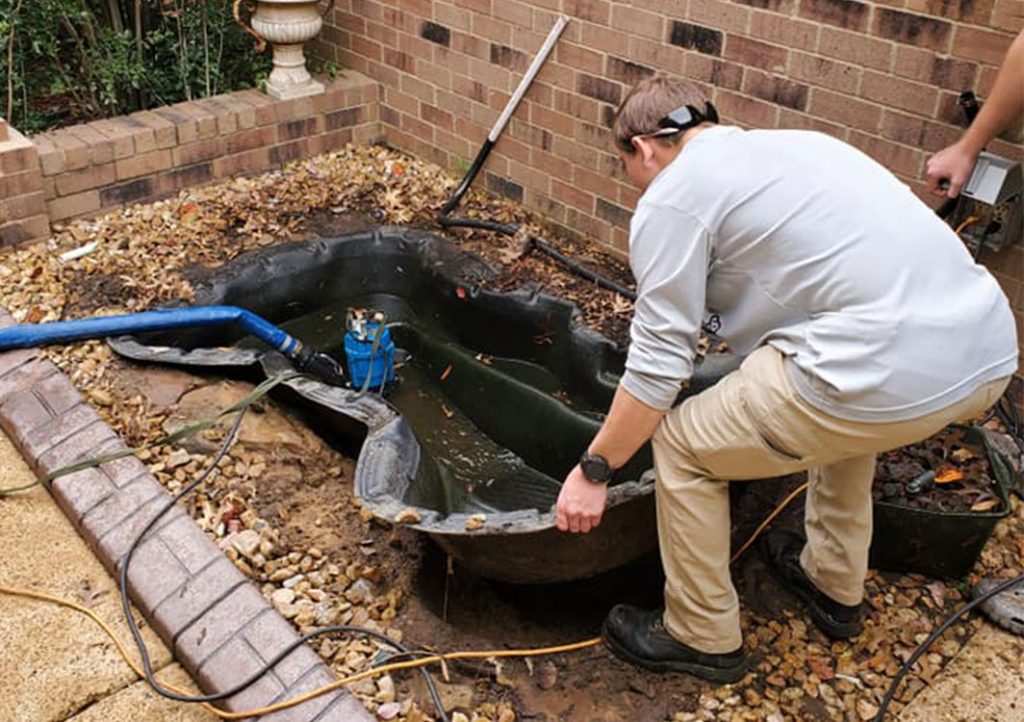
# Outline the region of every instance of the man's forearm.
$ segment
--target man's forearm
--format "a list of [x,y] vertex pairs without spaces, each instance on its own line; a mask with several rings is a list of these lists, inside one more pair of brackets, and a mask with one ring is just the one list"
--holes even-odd
[[647,405],[635,398],[620,385],[617,390],[610,409],[604,423],[589,447],[590,452],[604,457],[614,469],[626,464],[641,446],[650,439],[666,412]]
[[974,153],[980,152],[990,141],[1006,129],[1024,110],[1024,31],[1022,31],[1011,45],[1001,67],[991,93],[984,103],[977,117],[965,133],[961,142]]

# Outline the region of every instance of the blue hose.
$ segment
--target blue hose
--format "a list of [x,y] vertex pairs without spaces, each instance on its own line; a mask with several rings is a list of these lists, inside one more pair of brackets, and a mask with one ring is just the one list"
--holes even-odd
[[301,342],[259,316],[245,309],[233,306],[205,306],[152,311],[130,314],[37,324],[26,324],[0,329],[0,351],[138,333],[235,323],[253,336],[289,357],[303,371],[309,371],[328,383],[341,384],[341,367],[330,357],[306,349]]

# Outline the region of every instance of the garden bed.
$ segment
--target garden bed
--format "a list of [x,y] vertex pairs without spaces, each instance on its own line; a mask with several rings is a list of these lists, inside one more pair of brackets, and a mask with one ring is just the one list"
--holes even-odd
[[[374,625],[410,645],[446,649],[523,647],[563,643],[594,635],[609,604],[626,599],[656,604],[662,591],[656,566],[637,565],[616,578],[562,587],[514,587],[484,582],[448,560],[409,529],[377,523],[351,496],[355,448],[336,450],[311,433],[301,417],[271,399],[255,414],[210,486],[187,503],[194,517],[294,624],[304,630],[329,620]],[[567,722],[716,719],[868,719],[903,658],[961,602],[968,585],[982,575],[1014,576],[1022,571],[1024,509],[1014,498],[1012,515],[1000,522],[970,575],[960,583],[872,571],[867,582],[868,618],[864,634],[850,642],[830,642],[810,626],[796,604],[772,583],[753,554],[744,557],[733,567],[754,671],[738,684],[715,690],[686,676],[653,676],[620,663],[601,648],[550,658],[450,667],[443,694],[457,709],[495,721],[560,720]],[[63,228],[50,244],[0,254],[3,302],[21,322],[144,309],[158,303],[193,299],[192,283],[243,252],[286,241],[338,233],[384,222],[432,227],[434,214],[455,182],[436,168],[382,148],[353,148],[297,164],[284,171],[182,194],[171,201],[133,208]],[[246,383],[140,366],[115,358],[103,344],[90,341],[47,351],[131,445],[153,440],[179,419],[204,413],[246,393]],[[613,339],[623,339],[632,308],[615,295],[567,274],[542,255],[515,259],[504,239],[465,230],[451,236],[456,243],[489,259],[510,286],[527,280],[579,304],[584,322]],[[355,691],[372,711],[397,700],[399,721],[434,718],[420,681],[411,674],[387,683],[358,685]],[[949,629],[900,688],[898,702],[910,701],[967,642],[981,621],[972,616]],[[171,491],[195,476],[217,435],[187,447],[148,451],[143,460]],[[314,647],[342,674],[376,655],[376,645],[360,640],[323,640]],[[747,519],[765,514],[798,479],[752,483],[740,501]],[[466,210],[480,217],[525,221],[538,232],[542,226],[514,205],[472,193]],[[570,256],[586,255],[608,273],[624,273],[620,264],[572,241],[552,238]],[[69,264],[59,261],[58,253],[98,240],[97,251]],[[796,505],[778,523],[798,525],[801,511]],[[288,444],[279,441],[283,428],[289,429]],[[739,523],[737,540],[751,530]]]

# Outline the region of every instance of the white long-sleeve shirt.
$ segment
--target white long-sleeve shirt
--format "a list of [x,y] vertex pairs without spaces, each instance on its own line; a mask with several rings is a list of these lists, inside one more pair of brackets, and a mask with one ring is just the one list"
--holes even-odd
[[786,355],[789,372],[800,395],[817,407],[837,417],[867,422],[897,421],[920,417],[964,398],[982,383],[1014,373],[1017,365],[1016,329],[1008,301],[994,278],[974,261],[952,230],[885,168],[858,150],[825,134],[807,131],[754,130],[715,126],[696,135],[646,189],[632,218],[629,260],[639,287],[623,386],[635,397],[654,408],[668,409],[692,372],[699,329],[705,315],[717,315],[718,333],[741,355],[768,343]]

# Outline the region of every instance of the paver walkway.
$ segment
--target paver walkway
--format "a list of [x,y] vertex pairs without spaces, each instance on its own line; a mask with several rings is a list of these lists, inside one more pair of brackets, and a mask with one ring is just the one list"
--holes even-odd
[[[180,704],[159,698],[128,668],[109,639],[90,619],[67,608],[0,594],[0,722],[54,722],[61,719],[77,722],[213,722],[219,718],[196,706]],[[130,641],[115,583],[50,496],[41,486],[0,500],[0,584],[31,588],[83,603],[108,622],[123,640]],[[18,486],[32,481],[33,475],[8,438],[0,431],[0,487]],[[196,690],[183,670],[170,660],[170,655],[150,629],[143,632],[161,680]]]

